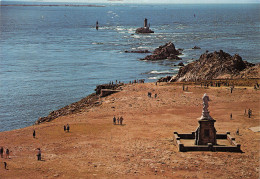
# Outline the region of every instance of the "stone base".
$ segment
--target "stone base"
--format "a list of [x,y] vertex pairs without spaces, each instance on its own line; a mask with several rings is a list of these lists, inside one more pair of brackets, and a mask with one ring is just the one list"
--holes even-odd
[[235,142],[235,138],[234,138],[230,135],[230,131],[225,134],[216,134],[216,139],[223,140],[227,140],[229,144],[228,146],[222,145],[214,145],[211,143],[209,143],[205,145],[185,145],[180,141],[183,140],[194,140],[195,138],[195,132],[193,132],[189,134],[179,134],[176,132],[174,132],[173,135],[173,139],[177,145],[179,152],[198,151],[203,151],[222,152],[242,152],[241,149],[241,145]]
[[211,119],[212,120],[199,120],[199,126],[196,131],[195,134],[195,145],[207,145],[209,143],[213,144],[211,145],[215,145],[217,144],[216,137],[216,130],[214,126],[215,120]]

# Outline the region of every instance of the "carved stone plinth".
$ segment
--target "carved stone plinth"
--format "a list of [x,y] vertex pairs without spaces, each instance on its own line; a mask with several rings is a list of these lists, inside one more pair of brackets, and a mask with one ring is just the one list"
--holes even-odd
[[211,118],[212,119],[202,119],[198,121],[199,123],[199,127],[197,129],[195,133],[195,145],[208,145],[206,144],[211,143],[212,145],[216,145],[217,144],[216,139],[216,130],[214,126],[214,123],[217,121],[215,120]]

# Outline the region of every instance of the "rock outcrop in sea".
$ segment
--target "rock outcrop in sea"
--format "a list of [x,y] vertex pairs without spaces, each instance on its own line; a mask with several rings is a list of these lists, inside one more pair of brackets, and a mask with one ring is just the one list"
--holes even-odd
[[150,29],[150,24],[148,27],[147,20],[145,17],[144,22],[144,27],[141,27],[135,30],[137,31],[134,33],[141,34],[149,33],[153,33],[155,32]]
[[140,59],[143,60],[157,60],[170,59],[181,60],[181,58],[177,56],[181,54],[181,52],[180,51],[175,49],[175,45],[171,42],[169,42],[164,45],[160,46],[154,50],[153,54],[151,55],[146,56],[144,59]]
[[[171,82],[176,81],[198,81],[202,80],[223,79],[230,79],[239,78],[247,76],[247,74],[251,72],[250,68],[251,68],[256,65],[243,60],[237,53],[233,56],[221,50],[218,52],[216,51],[212,53],[205,53],[200,56],[199,60],[197,60],[185,66],[180,68],[178,74],[175,76],[170,80]],[[257,71],[256,69],[253,71]]]

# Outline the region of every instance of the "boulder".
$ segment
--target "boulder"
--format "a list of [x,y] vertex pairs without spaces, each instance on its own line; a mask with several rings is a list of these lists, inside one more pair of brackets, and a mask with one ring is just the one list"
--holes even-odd
[[171,42],[169,42],[164,45],[160,46],[154,50],[153,54],[151,55],[146,56],[144,59],[140,59],[143,60],[158,60],[169,59],[173,59],[180,60],[181,58],[177,56],[181,54],[177,49],[176,51],[174,44]]
[[196,81],[205,80],[220,79],[239,78],[242,71],[249,68],[254,66],[254,64],[242,60],[242,59],[237,53],[233,56],[220,50],[219,52],[207,53],[202,54],[199,59],[185,66],[180,68],[178,74],[169,81]]

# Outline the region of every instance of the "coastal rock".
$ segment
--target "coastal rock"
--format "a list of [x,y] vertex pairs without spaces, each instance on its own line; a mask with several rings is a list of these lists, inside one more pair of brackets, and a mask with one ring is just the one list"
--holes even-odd
[[160,46],[154,50],[153,54],[151,55],[146,56],[144,59],[140,59],[143,60],[155,60],[172,59],[181,60],[181,58],[177,56],[181,54],[177,49],[176,51],[174,44],[171,42],[169,42],[164,45]]
[[202,49],[200,47],[196,46],[195,46],[191,49]]
[[199,59],[185,66],[180,68],[178,74],[169,81],[192,81],[205,80],[220,79],[224,79],[233,78],[241,76],[240,73],[241,72],[246,69],[251,67],[255,65],[253,64],[242,60],[242,59],[237,53],[233,56],[220,50],[219,52],[207,53],[202,54]]
[[147,27],[141,27],[135,30],[137,31],[135,33],[139,34],[142,33],[154,33],[154,31],[153,31]]
[[167,77],[163,77],[157,80],[157,82],[167,82],[171,80],[172,76],[165,76]]
[[179,62],[181,63],[178,63],[178,66],[184,66],[183,62]]

